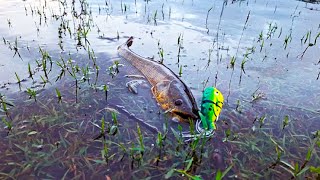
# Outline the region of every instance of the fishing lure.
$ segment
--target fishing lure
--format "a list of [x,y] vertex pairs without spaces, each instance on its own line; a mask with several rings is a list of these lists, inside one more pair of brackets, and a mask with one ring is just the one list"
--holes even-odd
[[216,128],[215,122],[217,121],[223,105],[224,99],[223,95],[217,88],[213,87],[207,87],[204,91],[203,93],[201,105],[201,110],[199,113],[201,121],[202,128],[205,130],[215,130]]
[[223,95],[222,94],[219,90],[214,87],[209,87],[204,90],[202,98],[201,106],[201,110],[199,112],[200,120],[199,118],[196,122],[196,130],[199,134],[190,134],[190,132],[184,132],[182,133],[182,137],[186,138],[185,142],[187,142],[195,139],[201,137],[212,137],[216,128],[215,122],[217,121],[223,105],[224,99]]

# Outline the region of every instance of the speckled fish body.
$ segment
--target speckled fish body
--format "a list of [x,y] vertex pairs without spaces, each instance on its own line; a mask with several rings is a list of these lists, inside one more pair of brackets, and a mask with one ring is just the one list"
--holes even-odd
[[118,54],[129,62],[141,72],[152,86],[151,90],[156,100],[159,104],[166,112],[170,112],[174,120],[181,121],[185,121],[189,122],[189,119],[198,119],[198,108],[194,98],[191,92],[187,86],[177,77],[177,75],[164,65],[150,59],[142,57],[129,49],[133,42],[133,37],[130,37],[127,42],[123,44],[118,47]]

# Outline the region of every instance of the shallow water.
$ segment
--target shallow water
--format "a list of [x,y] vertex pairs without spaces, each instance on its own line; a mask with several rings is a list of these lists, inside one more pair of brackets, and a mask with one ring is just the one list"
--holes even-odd
[[[268,178],[291,177],[289,172],[278,167],[274,169],[268,167],[275,161],[276,153],[271,137],[281,144],[284,151],[283,160],[294,165],[295,161],[302,164],[309,147],[313,143],[312,132],[319,130],[320,124],[320,88],[319,84],[320,62],[320,46],[316,39],[320,32],[319,15],[320,5],[290,0],[280,2],[275,0],[251,1],[140,1],[100,1],[68,2],[32,0],[34,1],[0,1],[0,33],[3,40],[0,44],[0,92],[16,105],[0,115],[10,120],[14,128],[8,135],[1,125],[3,142],[1,170],[9,177],[25,177],[29,176],[50,177],[88,177],[92,172],[96,172],[98,177],[107,176],[117,179],[129,175],[135,178],[149,177],[162,178],[170,167],[179,168],[188,156],[164,156],[158,168],[147,165],[153,163],[154,147],[157,131],[164,133],[163,126],[167,121],[168,127],[178,131],[178,123],[173,122],[158,106],[153,97],[148,83],[141,85],[138,95],[128,91],[124,84],[131,80],[124,75],[140,75],[138,71],[117,55],[117,47],[131,36],[135,37],[132,50],[142,56],[160,59],[159,48],[164,50],[164,63],[177,74],[182,66],[181,78],[190,88],[198,103],[201,98],[202,90],[207,86],[214,85],[223,93],[226,101],[224,105],[214,138],[206,146],[207,158],[187,172],[207,178],[214,175],[212,169],[225,169],[232,164],[228,177],[247,178],[251,176]],[[102,116],[112,125],[110,111],[118,111],[119,133],[116,137],[109,137],[109,142],[123,143],[129,149],[137,145],[137,124],[141,127],[147,148],[145,157],[151,157],[141,167],[122,165],[130,162],[129,154],[123,161],[110,160],[108,165],[101,161],[101,142],[92,140],[99,134]],[[55,142],[63,143],[62,149],[55,149],[56,155],[44,154],[47,164],[37,160],[43,152],[53,151]],[[46,75],[43,70],[43,58],[39,48],[50,55],[52,62],[46,59],[48,82],[43,83]],[[109,68],[114,65],[114,60],[120,62],[119,73],[112,77]],[[57,78],[62,70],[56,63],[63,59],[67,65],[64,76]],[[309,166],[319,164],[318,148],[316,148]],[[111,157],[119,158],[120,150],[109,144]],[[37,91],[36,101],[25,92],[29,88]],[[231,130],[230,142],[224,142],[227,130]],[[37,143],[49,147],[39,150],[33,150]],[[29,78],[28,63],[34,73],[33,80]],[[284,130],[283,123],[286,115],[289,119],[289,124]],[[105,92],[101,89],[103,85],[108,85],[107,102]],[[58,102],[56,88],[61,92],[62,101]],[[35,139],[30,138],[32,130],[38,132]],[[20,91],[15,72],[22,81]],[[183,123],[183,131],[188,130],[189,124]],[[23,163],[10,166],[5,165],[19,161]],[[230,63],[233,56],[235,60],[234,68]],[[58,168],[53,170],[48,168],[58,164]],[[169,140],[167,147],[176,145]],[[181,161],[181,164],[174,166],[172,162]],[[180,36],[181,44],[180,55],[178,41]],[[223,163],[212,163],[211,158]],[[30,152],[22,148],[18,147],[30,147]],[[212,150],[219,149],[219,155]],[[129,172],[123,171],[129,167]],[[117,172],[113,177],[112,171]]]

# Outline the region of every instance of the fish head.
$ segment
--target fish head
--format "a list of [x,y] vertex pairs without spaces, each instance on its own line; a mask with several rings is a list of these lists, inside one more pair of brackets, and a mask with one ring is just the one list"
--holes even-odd
[[218,119],[223,106],[224,99],[223,95],[217,88],[213,87],[207,87],[203,93],[203,95],[201,105],[201,111],[199,112],[200,118],[202,122],[202,125],[204,129],[216,129],[215,123]]
[[198,119],[199,115],[198,114],[198,108],[193,96],[190,91],[181,81],[177,80],[172,80],[170,83],[166,92],[166,96],[168,97],[168,102],[170,109],[170,111],[173,117],[173,121],[175,119],[179,121],[179,122],[184,121],[188,121],[188,123],[190,119]]

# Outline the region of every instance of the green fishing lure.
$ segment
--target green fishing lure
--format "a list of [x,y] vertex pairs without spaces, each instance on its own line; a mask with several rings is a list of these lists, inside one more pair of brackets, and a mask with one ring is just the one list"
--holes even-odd
[[204,90],[201,105],[201,110],[199,113],[201,121],[202,127],[203,129],[208,130],[215,130],[216,128],[215,122],[217,121],[223,105],[224,99],[223,95],[222,94],[219,90],[214,87],[209,87]]

